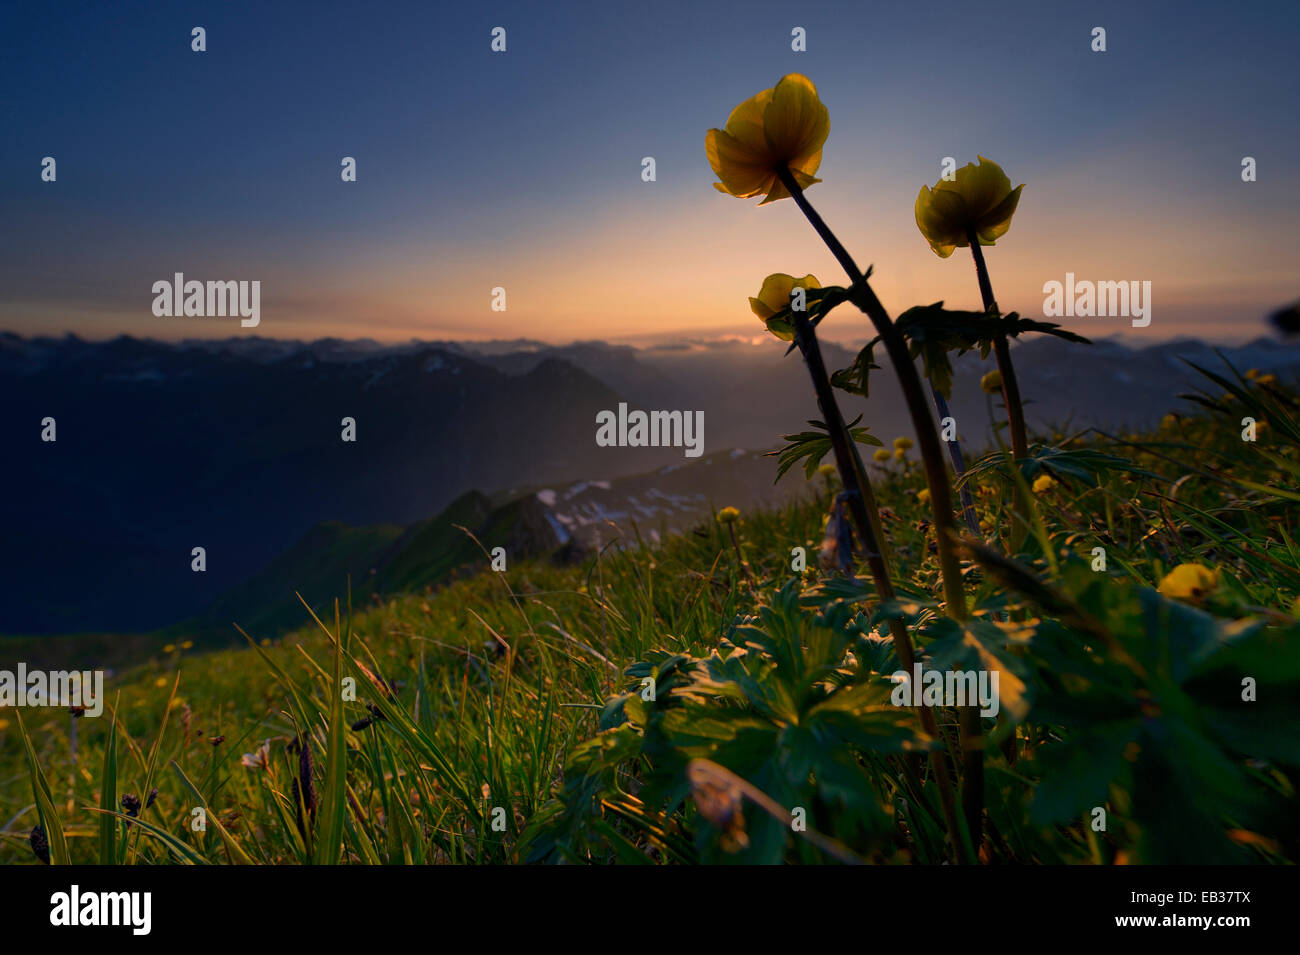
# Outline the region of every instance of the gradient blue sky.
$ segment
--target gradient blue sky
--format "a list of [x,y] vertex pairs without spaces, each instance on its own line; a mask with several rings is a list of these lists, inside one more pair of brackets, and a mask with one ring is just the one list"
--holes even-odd
[[[1300,11],[1296,2],[1040,3],[479,3],[467,5],[318,3],[12,4],[1,12],[4,140],[0,160],[0,330],[175,338],[251,334],[291,337],[607,339],[625,341],[761,332],[746,303],[768,272],[816,273],[825,284],[844,280],[791,201],[765,206],[716,194],[704,151],[705,130],[723,125],[733,105],[796,70],[815,80],[833,124],[812,200],[861,264],[875,264],[875,287],[892,312],[935,299],[977,308],[979,297],[967,252],[940,261],[916,231],[912,207],[919,186],[936,181],[942,156],[995,158],[1025,191],[1012,229],[987,255],[1001,305],[1041,316],[1043,282],[1064,277],[1152,280],[1154,321],[1143,331],[1115,319],[1077,319],[1078,331],[1143,340],[1188,335],[1240,340],[1262,333],[1265,313],[1300,296],[1294,228],[1300,220],[1300,72],[1295,67]],[[196,279],[261,279],[262,326],[245,332],[232,320],[154,318],[151,285],[179,270]],[[831,337],[862,337],[846,312],[827,330]],[[340,182],[339,159],[357,157],[358,183]],[[207,28],[208,53],[190,52],[190,28]],[[40,159],[57,158],[58,183],[40,182]],[[1241,183],[1240,160],[1256,157],[1260,181]],[[807,28],[808,53],[790,51],[791,27]],[[1092,27],[1107,28],[1108,53],[1089,50]],[[490,52],[492,27],[508,29],[508,52]],[[640,158],[656,157],[658,182],[640,181]],[[508,311],[489,310],[492,287],[507,288]]]

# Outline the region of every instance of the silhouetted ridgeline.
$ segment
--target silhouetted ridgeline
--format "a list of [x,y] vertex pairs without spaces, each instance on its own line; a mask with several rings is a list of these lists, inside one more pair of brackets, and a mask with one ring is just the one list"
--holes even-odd
[[[713,501],[744,505],[772,495],[773,462],[727,449],[772,447],[817,414],[807,394],[800,359],[772,343],[692,343],[641,350],[592,342],[552,347],[529,342],[383,345],[333,340],[306,343],[251,337],[174,345],[138,340],[24,339],[5,333],[0,338],[0,437],[7,449],[3,521],[7,539],[0,565],[7,593],[0,634],[151,630],[212,611],[223,628],[237,605],[267,624],[283,619],[285,594],[319,585],[333,595],[350,572],[357,593],[371,588],[355,577],[386,565],[391,587],[419,586],[437,579],[473,545],[461,532],[449,536],[441,512],[476,488],[487,495],[460,524],[478,529],[496,505],[530,495],[529,537],[540,541],[550,533],[608,540],[610,522],[652,533],[698,518]],[[1016,348],[1030,426],[1070,422],[1072,426],[1142,427],[1183,404],[1175,396],[1196,384],[1184,356],[1211,367],[1219,363],[1210,346],[1189,340],[1132,350],[1112,340],[1076,349],[1046,337]],[[704,411],[704,458],[690,461],[674,448],[600,448],[595,443],[595,415],[622,402],[638,408]],[[845,396],[844,407],[886,441],[909,430],[891,375],[879,372],[868,403]],[[969,449],[989,443],[986,398],[978,389],[979,371],[958,369],[953,409]],[[1239,366],[1294,373],[1300,365],[1300,347],[1262,341],[1224,351]],[[828,365],[841,368],[853,359],[848,349],[826,345]],[[207,572],[191,572],[191,550],[206,548]],[[57,421],[57,442],[41,441],[41,420]],[[357,441],[341,441],[343,417],[356,419]]]

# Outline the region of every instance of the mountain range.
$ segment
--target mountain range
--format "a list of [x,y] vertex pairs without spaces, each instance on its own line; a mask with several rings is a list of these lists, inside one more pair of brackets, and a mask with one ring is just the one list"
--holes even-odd
[[[7,599],[0,603],[0,633],[140,632],[195,619],[227,627],[233,614],[274,629],[289,625],[296,588],[341,593],[350,574],[355,588],[388,590],[430,585],[483,554],[460,527],[532,552],[602,545],[617,536],[677,531],[724,505],[751,506],[800,491],[803,477],[793,473],[774,488],[775,463],[760,454],[817,415],[801,360],[773,340],[701,342],[646,348],[586,342],[557,346],[528,341],[477,343],[415,342],[399,345],[331,339],[303,342],[254,337],[169,343],[123,337],[101,342],[0,334],[0,439],[7,450],[0,520],[7,540],[0,561]],[[1141,428],[1182,405],[1177,396],[1200,383],[1186,361],[1222,368],[1213,346],[1191,339],[1135,349],[1111,338],[1085,348],[1042,337],[1013,348],[1031,426]],[[645,410],[704,410],[704,457],[690,460],[679,447],[597,447],[595,415],[622,403]],[[953,413],[970,452],[991,444],[990,404],[977,383],[986,366],[969,354],[957,360]],[[845,395],[842,407],[885,440],[911,432],[901,398],[888,371],[877,371],[869,401]],[[1300,347],[1262,340],[1220,350],[1236,367],[1300,374]],[[823,346],[831,369],[849,365],[853,352],[829,342]],[[191,570],[195,547],[205,548],[206,571]],[[55,419],[56,441],[41,440],[47,417]],[[354,421],[355,441],[343,441],[344,418]]]

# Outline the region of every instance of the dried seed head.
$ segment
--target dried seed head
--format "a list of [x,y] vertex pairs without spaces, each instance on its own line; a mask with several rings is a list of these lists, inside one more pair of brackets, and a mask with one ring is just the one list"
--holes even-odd
[[129,793],[125,793],[121,798],[121,804],[125,813],[132,817],[137,817],[141,807],[141,800],[135,794]]
[[302,803],[309,812],[314,816],[316,808],[316,797],[313,780],[313,764],[310,741],[303,739],[299,760],[299,781],[302,798]]
[[48,842],[43,829],[39,824],[32,829],[29,839],[31,847],[37,859],[48,865],[50,862],[50,858]]

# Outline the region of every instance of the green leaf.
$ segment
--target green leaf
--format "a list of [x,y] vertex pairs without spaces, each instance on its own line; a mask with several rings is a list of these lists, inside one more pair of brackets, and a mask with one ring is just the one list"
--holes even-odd
[[57,812],[49,785],[40,765],[20,711],[16,708],[15,713],[23,741],[31,775],[33,794],[40,822],[49,846],[51,863],[57,865],[67,865],[71,863],[63,827]]
[[[105,746],[101,785],[101,807],[110,808],[117,806],[117,760],[116,743],[117,739],[116,702],[110,718],[108,735]],[[100,865],[112,865],[117,863],[116,850],[116,839],[118,824],[111,816],[105,816],[100,819]]]
[[346,795],[347,763],[347,725],[344,718],[341,682],[343,649],[337,602],[335,608],[335,632],[331,637],[334,650],[333,669],[330,692],[326,750],[326,782],[322,799],[321,814],[323,821],[315,847],[315,863],[327,865],[338,865],[342,853],[347,809]]
[[[777,451],[766,452],[764,456],[778,456],[777,482],[796,464],[803,460],[806,479],[811,479],[821,462],[832,450],[832,445],[827,427],[823,422],[811,419],[808,423],[818,430],[806,431],[782,436],[789,444]],[[883,446],[883,442],[870,433],[867,427],[854,427],[861,419],[860,415],[846,427],[852,440],[859,445],[875,447]]]
[[[1162,481],[1160,476],[1136,465],[1130,460],[1090,448],[1077,448],[1065,449],[1035,443],[1028,450],[1027,456],[1019,463],[1020,472],[1025,482],[1031,482],[1039,476],[1045,474],[1056,479],[1073,478],[1090,486],[1095,485],[1100,477],[1113,472],[1125,473]],[[1012,480],[1014,463],[1010,456],[997,449],[969,464],[965,474],[955,484],[956,490],[966,487],[969,483],[987,475],[996,474],[1008,481]]]
[[210,864],[208,860],[193,848],[162,828],[146,821],[128,816],[123,812],[87,806],[86,810],[104,815],[117,820],[125,821],[156,838],[169,848],[180,860],[189,864],[202,865]]
[[207,823],[213,826],[220,837],[231,858],[236,864],[249,865],[255,864],[253,860],[221,823],[215,812],[209,807],[206,799],[198,788],[189,778],[177,762],[173,759],[170,764],[181,780],[205,812]]
[[1125,759],[1126,748],[1139,737],[1140,725],[1135,721],[1127,720],[1114,723],[1095,725],[1084,731],[1067,736],[1064,740],[1045,743],[1035,752],[1034,765],[1040,778],[1030,808],[1030,821],[1040,825],[1061,823],[1079,819],[1094,807],[1106,805],[1111,784],[1127,789],[1131,786],[1131,766]]

